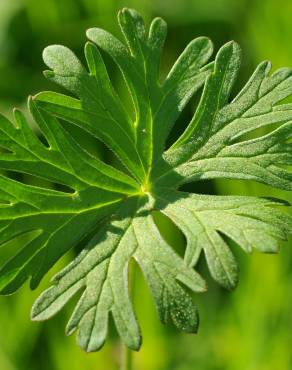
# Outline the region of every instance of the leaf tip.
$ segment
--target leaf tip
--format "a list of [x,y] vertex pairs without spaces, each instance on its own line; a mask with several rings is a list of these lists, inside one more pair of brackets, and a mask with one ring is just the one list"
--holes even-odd
[[54,71],[50,70],[44,70],[43,73],[44,77],[48,79],[55,77],[55,75]]
[[18,123],[18,119],[21,114],[22,114],[20,110],[18,108],[14,107],[13,110],[13,116],[16,122]]
[[132,350],[133,351],[134,351],[138,352],[140,349],[142,345],[142,337],[140,334],[139,337],[136,338],[135,342],[132,343],[128,345],[128,348]]
[[39,313],[37,308],[34,303],[34,305],[33,305],[30,313],[30,317],[31,321],[36,322],[42,321],[42,319],[40,317],[40,313]]
[[232,54],[230,55],[239,55],[237,56],[241,57],[241,48],[239,44],[234,40],[231,40],[222,46],[218,53],[217,57],[221,56],[222,53],[229,52]]
[[86,35],[88,39],[92,41],[92,37],[93,38],[95,33],[100,31],[100,29],[96,27],[93,27],[86,30]]

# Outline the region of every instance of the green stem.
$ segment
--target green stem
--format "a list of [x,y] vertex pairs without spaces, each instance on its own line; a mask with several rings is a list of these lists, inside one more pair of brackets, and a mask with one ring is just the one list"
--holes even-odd
[[121,370],[132,370],[132,350],[130,350],[127,346],[123,346],[122,363],[122,365]]
[[[122,345],[122,353],[121,366],[121,370],[132,370],[133,368],[133,351],[123,344]],[[130,264],[129,268],[128,283],[130,297],[132,298],[132,302],[134,300],[135,282],[135,265],[134,261],[131,261]]]

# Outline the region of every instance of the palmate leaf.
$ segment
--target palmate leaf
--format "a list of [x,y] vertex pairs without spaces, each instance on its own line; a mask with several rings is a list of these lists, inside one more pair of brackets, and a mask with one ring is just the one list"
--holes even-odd
[[[212,52],[212,43],[203,36],[192,41],[181,54],[164,81],[160,81],[159,70],[162,49],[166,34],[166,23],[158,17],[152,22],[148,34],[139,13],[123,8],[118,17],[125,44],[104,30],[93,28],[86,33],[91,41],[84,47],[88,71],[72,52],[63,46],[53,45],[44,50],[44,59],[50,70],[45,72],[47,77],[66,88],[73,96],[44,91],[29,100],[29,110],[48,144],[43,144],[33,132],[20,112],[15,111],[15,125],[0,117],[0,169],[29,174],[66,187],[72,191],[53,190],[21,183],[4,172],[0,177],[0,244],[10,259],[2,264],[0,272],[1,294],[11,294],[30,278],[31,287],[35,288],[52,265],[72,247],[77,246],[83,251],[53,279],[53,285],[38,298],[32,310],[33,320],[45,320],[58,312],[77,293],[80,298],[67,326],[68,335],[78,329],[78,343],[87,351],[99,350],[106,338],[110,313],[123,342],[136,351],[141,345],[140,331],[130,299],[128,283],[129,264],[132,258],[141,269],[153,296],[162,323],[172,322],[178,328],[186,332],[196,332],[198,327],[198,312],[192,301],[191,291],[200,293],[206,289],[205,282],[194,269],[199,257],[203,251],[212,277],[222,286],[230,289],[235,287],[238,279],[238,267],[229,246],[231,240],[248,253],[254,248],[264,252],[278,252],[278,240],[285,240],[292,229],[292,217],[278,209],[287,203],[282,201],[251,197],[201,195],[182,192],[179,188],[183,183],[218,177],[254,180],[286,190],[292,190],[290,170],[291,160],[292,106],[279,103],[292,93],[291,70],[281,69],[270,75],[268,62],[260,64],[242,91],[229,104],[229,97],[241,60],[239,46],[232,41],[219,50],[214,63],[206,64]],[[119,170],[91,155],[74,140],[58,119],[64,120],[79,127],[103,142],[120,160],[122,166]],[[193,118],[180,138],[165,152],[165,142],[179,115],[194,94],[204,84],[203,94]],[[133,103],[134,114],[129,113],[112,85],[98,47],[109,54],[122,72]],[[167,243],[156,224],[154,214],[164,213],[186,236],[185,259],[181,258]],[[6,242],[27,233],[31,237],[15,254]],[[258,129],[266,126],[272,128],[268,134],[258,134]],[[246,137],[254,131],[255,138]]]

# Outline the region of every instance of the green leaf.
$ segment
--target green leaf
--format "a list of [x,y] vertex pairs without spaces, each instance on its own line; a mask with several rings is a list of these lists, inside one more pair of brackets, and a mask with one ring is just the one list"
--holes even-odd
[[[87,351],[93,351],[99,349],[106,339],[109,312],[111,312],[120,335],[125,343],[132,349],[137,350],[141,345],[140,331],[135,318],[129,296],[127,282],[128,269],[130,258],[133,257],[141,267],[153,293],[162,321],[168,322],[170,317],[178,328],[187,331],[197,331],[197,310],[193,307],[191,297],[179,286],[178,281],[182,282],[194,291],[202,291],[206,288],[204,282],[197,273],[184,262],[162,239],[149,211],[147,204],[139,208],[138,202],[145,201],[137,198],[128,201],[119,209],[114,220],[108,222],[90,242],[79,256],[66,268],[53,279],[55,285],[42,294],[33,307],[32,316],[33,320],[42,320],[50,317],[62,308],[75,293],[83,288],[83,293],[67,327],[68,335],[79,327],[78,342]],[[146,240],[145,235],[150,235]]]
[[[106,31],[95,28],[87,31],[88,37],[111,56],[122,72],[129,90],[135,108],[135,120],[133,121],[125,111],[110,82],[98,49],[92,43],[86,44],[85,51],[89,72],[87,72],[72,52],[63,46],[53,45],[44,50],[44,61],[53,71],[46,73],[47,77],[63,86],[80,99],[77,99],[50,92],[41,93],[36,97],[38,105],[57,116],[83,128],[101,140],[112,149],[125,166],[142,182],[147,182],[152,162],[161,157],[167,136],[179,114],[183,109],[191,97],[202,85],[212,66],[204,67],[212,52],[212,44],[207,38],[201,37],[192,41],[184,51],[171,70],[163,84],[159,80],[159,68],[161,52],[166,33],[166,23],[158,17],[151,23],[149,35],[146,35],[146,31],[141,17],[133,10],[125,9],[119,13],[119,23],[126,40],[128,48],[117,39]],[[96,120],[101,120],[104,124],[96,126]]]
[[[216,57],[214,71],[207,79],[201,99],[193,118],[185,132],[169,150],[164,153],[163,158],[154,166],[153,177],[160,186],[177,186],[183,183],[204,179],[221,178],[253,180],[279,188],[292,191],[292,173],[285,166],[292,165],[292,146],[289,141],[292,135],[292,104],[277,104],[292,94],[292,69],[285,68],[280,69],[269,75],[271,66],[269,62],[264,62],[259,65],[241,92],[228,104],[228,101],[233,84],[238,72],[240,63],[240,49],[236,43],[230,42],[221,48]],[[245,138],[244,135],[266,126],[275,125],[279,125],[269,133],[252,138]]]
[[177,225],[186,236],[187,244],[185,259],[189,266],[195,266],[203,250],[212,277],[221,285],[228,289],[234,288],[238,280],[238,267],[233,255],[223,237],[224,236],[238,244],[245,252],[250,253],[253,247],[262,252],[271,253],[278,253],[278,239],[286,240],[287,235],[292,229],[292,217],[278,210],[275,206],[283,206],[283,202],[273,200],[250,197],[200,195],[161,189],[158,196],[158,208]]
[[[46,320],[61,310],[73,296],[79,295],[79,300],[67,326],[67,335],[77,331],[79,345],[88,352],[98,350],[106,340],[110,313],[123,342],[131,349],[138,350],[141,344],[141,334],[131,301],[129,287],[129,266],[132,260],[142,271],[152,294],[161,322],[174,324],[181,331],[197,333],[199,319],[192,292],[205,292],[206,284],[194,268],[203,252],[212,277],[222,286],[228,289],[235,288],[238,278],[238,267],[229,245],[236,244],[248,253],[254,248],[267,253],[277,252],[279,240],[285,240],[292,229],[292,217],[278,208],[286,202],[262,198],[192,194],[180,191],[179,186],[187,182],[219,177],[253,180],[291,191],[291,160],[292,106],[280,103],[292,92],[291,69],[281,69],[269,75],[270,63],[261,63],[240,93],[230,102],[230,97],[241,59],[239,47],[233,41],[220,48],[214,63],[206,64],[212,52],[212,43],[205,37],[196,38],[184,50],[164,80],[160,80],[160,59],[166,35],[166,23],[160,18],[153,19],[148,32],[140,15],[134,10],[124,9],[119,12],[118,19],[125,43],[103,30],[95,28],[86,31],[90,42],[85,45],[86,68],[68,48],[58,45],[49,46],[44,52],[44,61],[51,70],[45,72],[46,77],[67,89],[71,95],[52,92],[41,92],[28,101],[29,110],[44,139],[40,140],[20,112],[15,110],[15,124],[0,116],[0,223],[0,247],[8,258],[0,261],[0,293],[12,294],[29,278],[32,289],[37,287],[42,278],[65,253],[76,246],[81,251],[71,263],[55,276],[51,285],[38,299],[32,309],[32,320]],[[123,165],[118,169],[94,156],[76,142],[59,119],[77,126],[102,142],[111,150]],[[196,111],[186,130],[170,148],[165,150],[166,140],[178,117],[192,97],[204,84],[204,90]],[[121,71],[133,103],[133,112],[128,111],[112,84],[99,49],[109,54]],[[174,251],[155,222],[160,213],[169,218],[186,237],[186,249],[184,259]],[[8,242],[24,234],[28,235],[27,242],[16,251],[10,250]],[[22,174],[33,176],[33,182],[23,181]],[[265,127],[271,128],[269,133],[263,132]]]

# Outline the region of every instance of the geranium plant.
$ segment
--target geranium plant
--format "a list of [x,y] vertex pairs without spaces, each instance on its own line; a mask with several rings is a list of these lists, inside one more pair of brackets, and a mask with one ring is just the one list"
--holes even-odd
[[[206,283],[195,269],[199,257],[203,252],[212,277],[223,287],[231,289],[237,285],[238,267],[227,240],[231,240],[248,253],[254,248],[267,253],[278,251],[278,240],[285,240],[292,229],[292,218],[280,206],[288,206],[286,201],[248,196],[220,196],[189,193],[180,190],[183,184],[201,180],[218,178],[252,180],[284,190],[292,190],[292,174],[288,166],[292,164],[292,105],[282,101],[292,93],[292,70],[285,67],[270,74],[270,62],[262,62],[236,97],[231,100],[230,95],[240,67],[241,53],[239,46],[233,40],[219,49],[214,62],[208,62],[212,53],[212,42],[206,37],[196,38],[187,46],[162,82],[160,76],[161,53],[166,36],[166,23],[160,18],[153,19],[148,32],[140,15],[135,10],[123,9],[117,16],[124,39],[124,43],[102,29],[92,28],[87,31],[88,42],[85,47],[86,68],[68,48],[56,44],[44,49],[44,61],[50,69],[45,72],[46,77],[67,89],[70,95],[53,92],[41,92],[28,100],[29,110],[46,141],[39,139],[21,112],[15,109],[13,123],[3,116],[0,117],[0,167],[4,171],[0,177],[0,244],[32,232],[32,237],[5,261],[1,261],[0,286],[2,295],[14,293],[28,278],[32,289],[36,288],[43,277],[60,258],[73,247],[78,246],[82,251],[69,265],[56,275],[51,286],[38,298],[32,309],[32,320],[46,320],[61,310],[74,295],[79,294],[80,298],[67,326],[66,334],[78,331],[78,344],[87,351],[98,351],[106,340],[110,312],[122,341],[132,350],[139,350],[141,343],[141,335],[129,294],[129,262],[133,258],[143,273],[152,293],[162,323],[172,322],[179,330],[194,333],[198,330],[198,313],[190,292],[205,292]],[[76,142],[60,120],[77,126],[105,144],[120,161],[121,167],[109,164],[94,156]],[[180,229],[186,238],[185,257],[180,257],[165,240],[153,217],[153,213],[162,213]],[[133,104],[133,112],[128,111],[113,86],[99,49],[109,54],[121,71]],[[166,147],[167,138],[184,107],[202,86],[203,91],[195,112],[185,131],[170,147]],[[6,170],[29,174],[69,188],[68,192],[29,185],[10,178]],[[272,127],[267,134],[256,130],[265,127]]]

